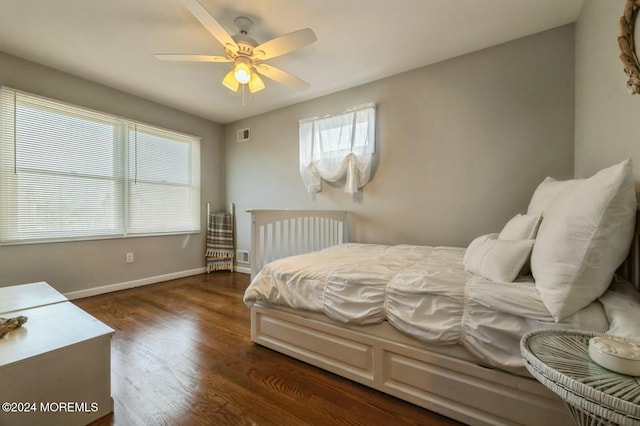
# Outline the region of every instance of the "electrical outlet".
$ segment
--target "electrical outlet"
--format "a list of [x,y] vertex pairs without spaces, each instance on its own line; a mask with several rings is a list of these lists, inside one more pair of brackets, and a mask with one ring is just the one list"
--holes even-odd
[[134,261],[134,254],[133,252],[129,252],[127,253],[126,254],[126,263],[133,263]]

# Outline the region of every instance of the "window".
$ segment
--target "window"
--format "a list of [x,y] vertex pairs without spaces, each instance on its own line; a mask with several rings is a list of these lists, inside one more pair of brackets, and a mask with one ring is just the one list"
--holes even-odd
[[200,227],[199,139],[120,118],[28,94],[3,87],[0,93],[0,243],[100,238],[163,233],[198,232]]
[[368,143],[368,138],[369,122],[366,120],[355,121],[356,113],[350,113],[337,116],[319,119],[312,123],[313,126],[316,130],[316,139],[313,147],[319,154],[326,153],[331,153],[343,151],[351,152],[353,147],[355,149],[366,147]]
[[139,124],[129,125],[129,170],[128,188],[130,201],[128,210],[129,224],[128,229],[130,233],[144,233],[190,231],[199,224],[200,186],[199,165],[200,159],[193,138]]
[[300,137],[300,173],[309,192],[319,192],[321,188],[321,179],[334,182],[346,177],[345,192],[353,194],[370,180],[371,162],[375,144],[375,105],[367,104],[341,114],[324,117],[301,120],[299,125]]

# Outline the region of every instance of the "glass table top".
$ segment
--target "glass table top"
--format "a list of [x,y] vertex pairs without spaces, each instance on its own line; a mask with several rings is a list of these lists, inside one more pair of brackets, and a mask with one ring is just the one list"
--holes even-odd
[[[640,405],[640,377],[629,376],[614,372],[603,367],[591,360],[588,349],[590,338],[601,334],[566,330],[548,331],[533,334],[523,340],[523,355],[525,359],[534,357],[541,361],[546,367],[570,379],[565,385],[571,386],[572,382],[582,384],[592,389],[633,404]],[[544,375],[546,371],[541,370],[537,372]],[[548,372],[550,377],[552,372]]]

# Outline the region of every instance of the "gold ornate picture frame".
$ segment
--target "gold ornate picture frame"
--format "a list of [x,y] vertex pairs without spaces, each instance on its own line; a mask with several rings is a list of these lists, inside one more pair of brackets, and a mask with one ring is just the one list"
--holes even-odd
[[620,19],[620,34],[618,38],[618,43],[621,51],[620,58],[624,65],[624,71],[628,77],[627,86],[631,94],[640,94],[640,63],[638,60],[638,53],[636,49],[636,44],[634,38],[635,26],[638,13],[640,6],[640,0],[627,0],[624,11],[624,15]]

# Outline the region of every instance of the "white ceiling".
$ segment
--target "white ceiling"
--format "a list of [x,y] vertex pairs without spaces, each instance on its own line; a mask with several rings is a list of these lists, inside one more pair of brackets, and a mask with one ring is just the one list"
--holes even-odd
[[267,61],[310,83],[310,87],[303,90],[288,88],[265,78],[267,88],[257,94],[243,106],[241,97],[232,94],[219,83],[231,64],[162,62],[154,58],[153,53],[184,53],[224,55],[223,48],[186,9],[180,0],[0,0],[0,50],[14,55],[221,123],[226,123],[334,92],[576,21],[584,0],[199,0],[230,33],[235,34],[234,18],[245,15],[254,21],[252,35],[259,43],[308,26],[317,34],[318,41],[298,51]]

